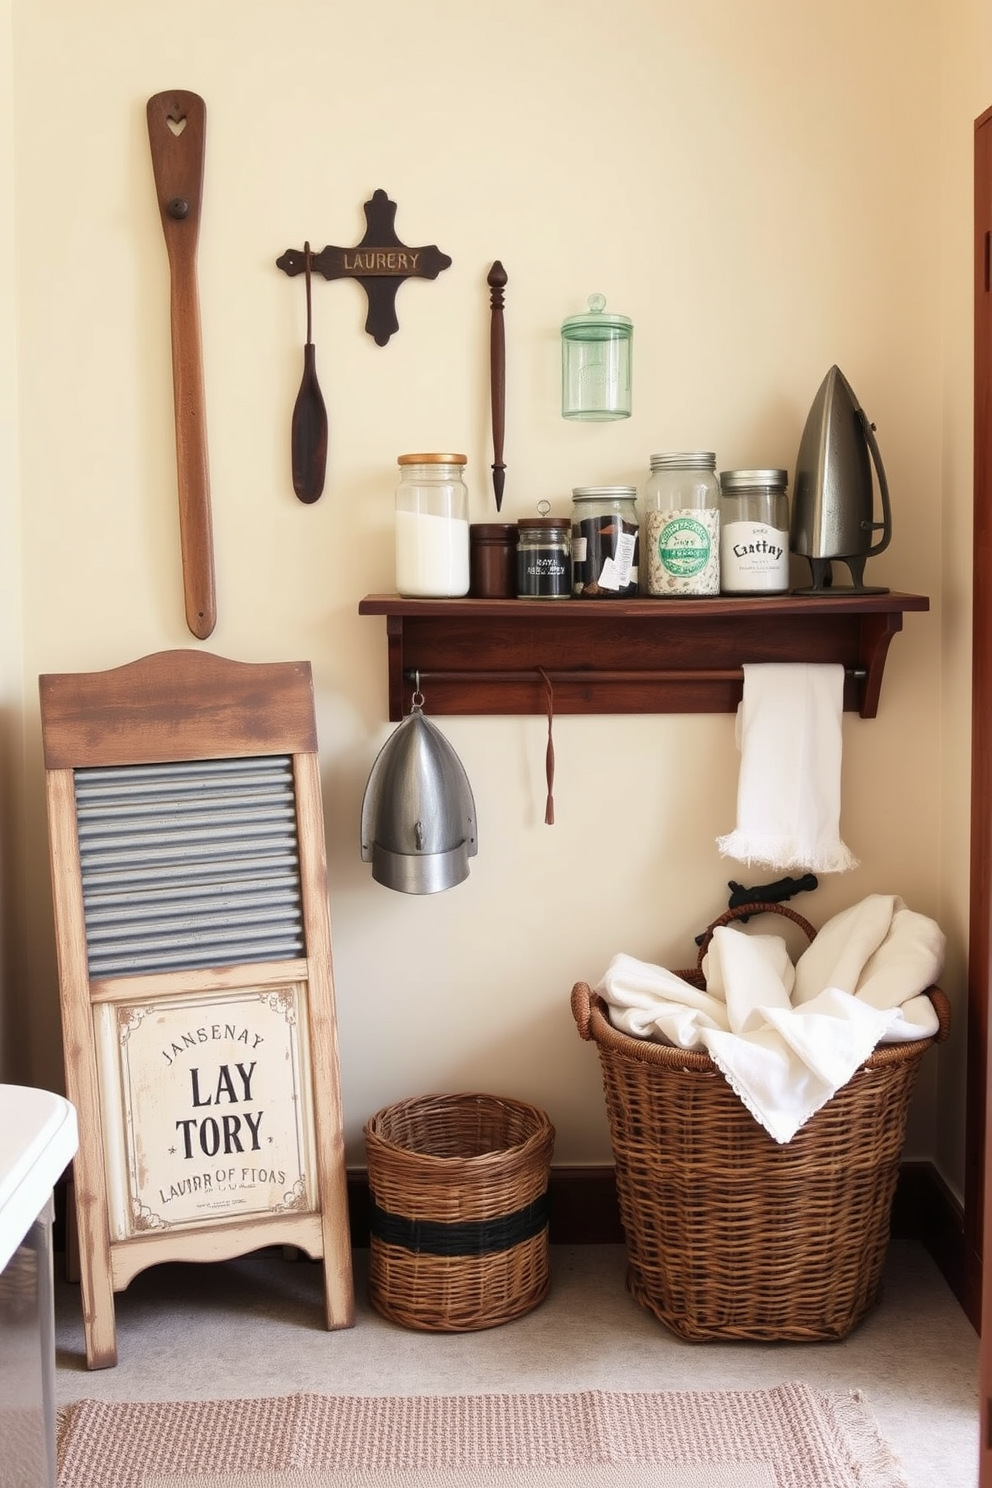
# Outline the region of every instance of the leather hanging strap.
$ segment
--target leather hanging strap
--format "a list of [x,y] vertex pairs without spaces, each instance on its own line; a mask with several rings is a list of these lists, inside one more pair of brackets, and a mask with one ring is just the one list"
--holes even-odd
[[546,671],[541,667],[537,669],[544,683],[546,696],[546,704],[548,723],[548,739],[546,753],[546,767],[547,793],[545,817],[545,824],[553,825],[555,820],[554,811],[554,795],[553,797],[555,761],[552,729],[553,725],[553,688],[551,680]]

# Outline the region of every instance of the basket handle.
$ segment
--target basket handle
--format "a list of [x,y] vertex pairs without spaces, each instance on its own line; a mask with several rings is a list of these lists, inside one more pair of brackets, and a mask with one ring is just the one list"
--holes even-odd
[[573,985],[571,996],[571,1008],[580,1036],[587,1041],[592,1041],[593,1037],[591,1026],[591,990],[588,984],[584,982],[578,982]]
[[799,925],[811,943],[815,937],[816,931],[812,924],[796,912],[781,904],[755,902],[736,906],[726,911],[710,924],[700,938],[696,966],[700,968],[715,929],[739,919],[747,919],[755,914],[771,913],[780,915]]
[[939,1028],[933,1039],[937,1043],[944,1043],[949,1036],[951,1024],[951,1008],[950,1001],[946,993],[938,985],[927,988],[925,994],[930,1000],[938,1017]]

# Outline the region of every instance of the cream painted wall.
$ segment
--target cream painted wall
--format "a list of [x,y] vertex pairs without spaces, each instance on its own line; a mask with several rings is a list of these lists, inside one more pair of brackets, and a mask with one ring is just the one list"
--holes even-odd
[[[207,163],[199,261],[220,621],[206,648],[241,660],[310,658],[317,687],[349,1159],[362,1162],[361,1123],[385,1102],[432,1090],[491,1089],[544,1104],[558,1128],[559,1162],[610,1160],[596,1054],[578,1040],[567,1006],[572,981],[597,978],[617,949],[679,967],[692,959],[694,934],[726,904],[728,878],[756,878],[716,853],[715,836],[733,825],[737,764],[731,716],[562,718],[555,724],[557,825],[544,826],[542,719],[442,719],[475,788],[481,849],[463,886],[424,900],[378,887],[358,855],[360,797],[386,724],[384,622],[357,616],[361,595],[391,588],[395,455],[416,447],[466,450],[474,520],[490,519],[487,270],[498,256],[508,269],[507,518],[532,513],[541,498],[566,513],[573,484],[643,481],[653,449],[713,447],[720,467],[793,464],[805,413],[828,366],[839,362],[877,426],[896,511],[893,545],[870,569],[873,581],[932,595],[932,614],[910,616],[892,647],[877,721],[845,717],[843,830],[862,865],[796,905],[818,922],[870,891],[899,892],[913,908],[949,919],[961,1048],[965,918],[958,894],[966,802],[953,780],[962,748],[941,728],[965,729],[967,677],[941,649],[944,587],[951,589],[957,637],[967,625],[964,568],[941,552],[942,491],[966,528],[967,480],[943,447],[946,408],[966,384],[962,333],[945,340],[946,241],[966,235],[964,102],[941,109],[941,41],[951,64],[983,26],[977,5],[840,0],[828,8],[790,0],[618,0],[611,6],[506,0],[496,16],[456,0],[368,5],[208,0],[12,0],[24,665],[26,884],[23,1078],[57,1084],[60,1053],[36,698],[39,672],[110,667],[159,649],[198,645],[184,628],[176,525],[167,266],[152,184],[143,106],[151,93],[175,86],[199,91],[208,102]],[[290,486],[287,433],[302,365],[304,288],[274,268],[286,246],[356,243],[363,231],[362,203],[380,186],[397,202],[400,238],[438,244],[454,261],[435,283],[409,282],[398,291],[399,334],[382,350],[363,332],[364,296],[354,283],[314,284],[314,341],[331,427],[328,486],[316,507],[298,504]],[[559,415],[558,325],[596,289],[635,321],[634,417],[617,425],[567,425]],[[938,1070],[929,1062],[914,1115],[911,1155],[935,1151]],[[954,1142],[940,1153],[953,1183],[961,1162]]]
[[[23,858],[23,693],[20,518],[18,453],[17,324],[14,264],[15,254],[14,212],[9,209],[0,216],[0,819],[3,823],[0,845],[0,1081],[24,1077],[24,1067],[19,1055],[26,1042],[27,1000],[21,993],[20,965],[24,946],[17,930]],[[12,204],[15,193],[14,117],[12,87],[11,3],[3,0],[0,4],[0,199]]]

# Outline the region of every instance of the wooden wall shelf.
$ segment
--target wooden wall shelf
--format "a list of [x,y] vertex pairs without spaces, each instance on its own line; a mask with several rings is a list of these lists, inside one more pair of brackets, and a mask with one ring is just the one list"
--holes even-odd
[[548,701],[542,669],[552,683],[555,714],[734,712],[741,698],[744,663],[798,662],[843,664],[847,672],[844,706],[866,718],[875,718],[889,640],[902,628],[904,612],[929,610],[928,597],[897,592],[866,595],[837,593],[833,595],[671,600],[640,598],[631,601],[407,599],[394,595],[368,595],[359,603],[359,613],[387,618],[389,719],[397,722],[408,714],[418,674],[426,714],[544,714]]

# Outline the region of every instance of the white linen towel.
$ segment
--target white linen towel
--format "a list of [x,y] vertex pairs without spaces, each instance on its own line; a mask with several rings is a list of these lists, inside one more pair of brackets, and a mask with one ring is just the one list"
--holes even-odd
[[935,984],[943,967],[944,936],[935,922],[909,911],[897,896],[873,895],[828,922],[793,968],[783,937],[749,934],[733,926],[717,926],[701,965],[707,988],[701,992],[673,973],[621,953],[614,957],[596,989],[606,1002],[612,1024],[626,1033],[685,1048],[704,1048],[748,1109],[778,1143],[785,1143],[850,1078],[879,1042],[927,1038],[938,1032],[938,1018],[924,988]]
[[735,831],[717,838],[720,854],[749,865],[759,864],[778,869],[839,873],[859,866],[839,834],[844,672],[840,665],[796,664],[745,665],[743,697],[737,711],[736,738],[741,757]]

